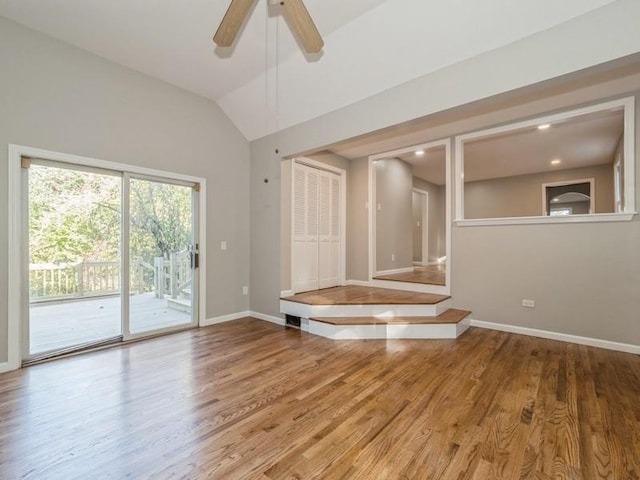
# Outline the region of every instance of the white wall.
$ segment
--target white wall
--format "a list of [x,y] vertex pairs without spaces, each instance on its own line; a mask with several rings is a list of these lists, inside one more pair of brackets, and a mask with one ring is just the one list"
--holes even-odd
[[[0,364],[7,359],[7,281],[7,242],[7,156],[9,143],[203,177],[207,179],[207,273],[207,316],[211,317],[249,310],[248,296],[242,296],[242,285],[249,285],[249,200],[247,191],[249,170],[249,145],[215,103],[130,70],[0,18],[0,172],[0,254]],[[218,247],[221,240],[228,241],[228,250],[223,252]]]
[[[261,179],[266,175],[277,179],[280,160],[274,152],[276,144],[283,156],[319,148],[359,135],[421,117],[434,116],[424,142],[636,90],[639,84],[637,76],[614,82],[599,83],[566,74],[640,52],[640,34],[635,19],[640,18],[640,1],[620,0],[608,6],[549,30],[444,69],[321,117],[251,143],[251,220],[252,224],[251,265],[252,310],[274,315],[278,314],[279,260],[272,254],[279,251],[279,212],[272,207],[280,201],[277,181],[265,187]],[[637,327],[637,312],[640,308],[637,273],[640,269],[640,220],[625,223],[605,224],[487,227],[459,227],[453,229],[452,290],[454,306],[472,308],[477,319],[639,344],[640,331]],[[536,309],[526,310],[520,306],[520,298],[534,298],[538,303]],[[350,244],[349,251],[366,252],[367,237],[359,236],[361,248]],[[581,285],[566,288],[577,275]]]

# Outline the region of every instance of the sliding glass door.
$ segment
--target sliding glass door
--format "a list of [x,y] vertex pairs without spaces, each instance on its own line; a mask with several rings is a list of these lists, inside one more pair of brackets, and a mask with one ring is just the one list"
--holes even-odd
[[29,361],[110,342],[115,342],[196,325],[197,270],[197,185],[164,178],[135,176],[123,171],[112,171],[38,159],[23,159],[26,221],[24,228],[28,253],[28,314],[24,324],[24,360]]
[[140,333],[187,325],[194,322],[195,262],[195,225],[194,220],[195,192],[193,187],[161,181],[155,179],[131,178],[129,184],[129,322],[131,335]]
[[116,172],[82,169],[49,162],[23,162],[23,166],[28,167],[28,276],[29,320],[26,330],[29,356],[37,356],[50,351],[62,351],[119,337],[122,333],[121,310],[121,256],[120,252],[121,196],[122,176]]

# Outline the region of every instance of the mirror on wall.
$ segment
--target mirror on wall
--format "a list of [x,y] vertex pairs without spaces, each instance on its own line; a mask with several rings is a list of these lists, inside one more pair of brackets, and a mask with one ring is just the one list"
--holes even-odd
[[439,142],[433,144],[417,146],[378,156],[372,160],[372,179],[374,233],[373,279],[414,283],[442,286],[446,285],[447,248],[446,235],[446,168],[448,153],[448,142]]
[[612,214],[633,211],[633,177],[626,178],[633,169],[633,119],[634,98],[620,100],[459,136],[456,140],[456,172],[459,188],[457,219],[489,219],[531,217],[571,217],[598,214]]

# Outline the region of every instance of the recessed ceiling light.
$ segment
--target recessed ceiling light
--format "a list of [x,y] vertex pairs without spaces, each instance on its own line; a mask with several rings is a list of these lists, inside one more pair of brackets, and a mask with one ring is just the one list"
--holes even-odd
[[555,159],[551,160],[550,164],[553,165],[558,165],[562,162],[561,161],[560,159]]
[[542,124],[537,127],[539,131],[540,130],[545,130],[550,128],[552,126],[549,124]]
[[418,156],[422,156],[426,153],[425,152],[424,150],[417,150],[416,152],[415,150],[415,155]]
[[556,198],[554,198],[553,197],[552,202],[559,202],[559,200],[556,196]]

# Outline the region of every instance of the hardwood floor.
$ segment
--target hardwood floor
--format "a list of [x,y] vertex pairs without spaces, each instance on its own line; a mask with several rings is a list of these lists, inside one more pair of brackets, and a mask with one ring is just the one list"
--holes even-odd
[[379,276],[375,276],[374,279],[381,280],[415,283],[445,286],[446,284],[446,264],[435,264],[437,265],[419,266],[414,266],[412,272],[399,273]]
[[55,361],[0,376],[0,479],[178,479],[484,479],[608,479],[631,480],[640,478],[640,356],[474,328],[457,340],[333,341],[251,319],[245,319]]
[[448,296],[382,288],[358,286],[340,286],[306,292],[283,298],[285,300],[293,302],[315,305],[360,305],[383,304],[412,304],[433,305],[451,297]]

